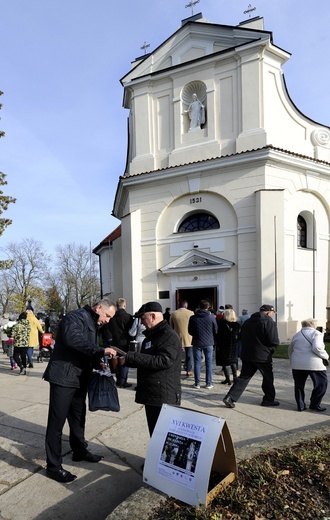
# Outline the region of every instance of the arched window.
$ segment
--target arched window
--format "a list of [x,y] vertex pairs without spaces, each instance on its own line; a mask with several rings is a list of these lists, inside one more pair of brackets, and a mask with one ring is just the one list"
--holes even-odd
[[306,221],[300,214],[297,219],[297,246],[302,248],[306,248],[307,246],[307,226]]
[[180,225],[178,229],[178,233],[183,233],[190,232],[208,230],[221,228],[219,222],[213,215],[206,213],[194,213],[185,219]]

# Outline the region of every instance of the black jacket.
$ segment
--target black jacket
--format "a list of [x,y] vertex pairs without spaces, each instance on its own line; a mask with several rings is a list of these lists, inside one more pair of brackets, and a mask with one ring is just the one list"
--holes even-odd
[[131,314],[127,313],[125,309],[119,308],[116,312],[114,317],[110,321],[110,322],[103,327],[102,336],[107,342],[107,343],[117,347],[127,352],[130,344],[131,338],[128,332],[133,322],[133,318]]
[[59,323],[54,349],[43,377],[47,381],[61,386],[75,388],[86,387],[88,379],[92,371],[93,367],[98,368],[102,357],[104,354],[104,349],[99,347],[97,337],[98,327],[97,323],[98,315],[93,311],[91,307],[86,305],[84,308],[69,312]]
[[270,362],[274,351],[273,347],[279,345],[277,326],[273,319],[265,314],[258,312],[251,315],[251,318],[245,321],[241,329],[242,349],[241,357],[242,361],[261,362]]
[[151,329],[144,331],[145,339],[142,344],[141,352],[128,352],[126,356],[126,367],[137,367],[137,377],[136,402],[147,405],[160,406],[165,403],[175,405],[179,405],[181,401],[181,383],[180,379],[181,371],[181,341],[176,333],[164,319],[157,325]]
[[238,344],[240,329],[240,324],[237,322],[230,322],[224,319],[220,319],[217,323],[218,327],[218,332],[216,338],[216,365],[225,366],[231,365],[237,363],[238,353]]

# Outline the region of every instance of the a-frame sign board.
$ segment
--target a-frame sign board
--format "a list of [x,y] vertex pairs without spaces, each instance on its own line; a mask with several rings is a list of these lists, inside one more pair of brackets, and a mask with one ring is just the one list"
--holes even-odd
[[207,506],[219,492],[237,477],[237,464],[232,440],[225,419],[185,408],[167,405],[163,405],[158,421],[148,447],[144,468],[143,479],[145,483],[161,491],[190,505]]

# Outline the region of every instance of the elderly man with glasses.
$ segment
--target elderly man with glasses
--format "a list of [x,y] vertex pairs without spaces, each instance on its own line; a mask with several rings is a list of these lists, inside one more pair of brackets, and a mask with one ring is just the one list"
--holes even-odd
[[181,370],[181,343],[177,334],[164,319],[161,305],[156,301],[145,303],[133,317],[141,317],[142,323],[147,329],[142,333],[146,336],[142,344],[140,352],[128,352],[124,358],[126,366],[137,368],[136,402],[145,405],[145,409],[149,432],[151,437],[163,404],[179,405],[181,400],[181,384],[180,380]]

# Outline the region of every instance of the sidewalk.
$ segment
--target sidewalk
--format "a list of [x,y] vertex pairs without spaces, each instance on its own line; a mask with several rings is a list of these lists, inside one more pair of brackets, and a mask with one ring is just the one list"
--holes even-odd
[[[66,428],[63,441],[64,467],[79,476],[73,483],[66,485],[55,482],[45,477],[44,440],[48,408],[48,385],[41,377],[47,363],[36,363],[26,376],[19,376],[17,370],[10,371],[8,358],[0,353],[0,496],[0,520],[101,520],[146,519],[151,508],[165,497],[161,493],[143,484],[141,467],[146,453],[149,437],[143,407],[134,402],[135,370],[130,369],[130,382],[134,383],[132,388],[119,390],[121,409],[120,413],[96,412],[87,414],[86,435],[91,451],[104,455],[104,460],[96,464],[72,462]],[[321,434],[329,433],[330,421],[330,391],[322,402],[328,408],[326,412],[320,413],[309,411],[297,413],[293,394],[293,383],[288,361],[274,359],[275,383],[280,406],[276,408],[259,407],[262,396],[260,376],[255,376],[234,409],[228,409],[221,402],[229,387],[219,384],[223,377],[214,374],[214,389],[193,389],[193,378],[182,378],[182,406],[225,418],[234,443],[238,460],[252,456],[264,449],[287,445]],[[306,384],[307,404],[312,382]]]

